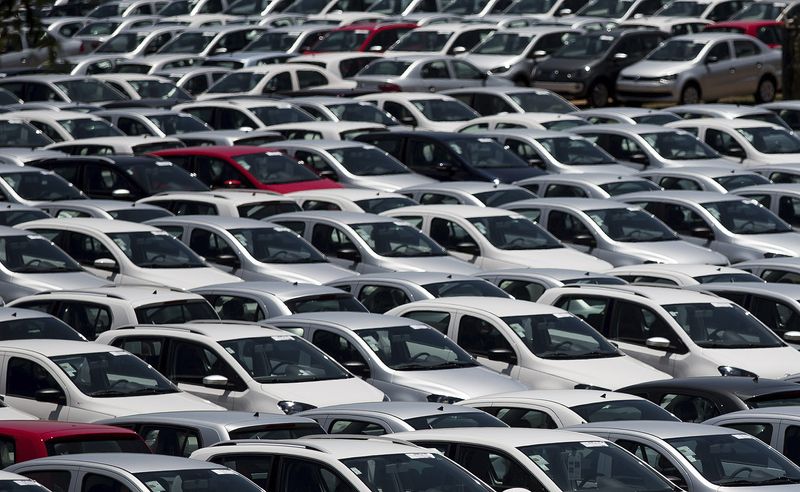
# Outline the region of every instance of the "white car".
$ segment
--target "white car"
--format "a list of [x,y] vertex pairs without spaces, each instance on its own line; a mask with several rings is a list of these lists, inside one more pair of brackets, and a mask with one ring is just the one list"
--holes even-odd
[[476,111],[460,101],[448,95],[425,93],[401,92],[399,93],[380,93],[358,96],[354,99],[372,103],[398,120],[401,124],[413,127],[420,130],[443,131],[455,131],[468,121],[480,116]]
[[103,118],[82,112],[69,111],[28,110],[30,111],[14,111],[0,115],[1,120],[20,120],[25,121],[41,131],[55,142],[98,137],[121,136],[125,134]]
[[39,205],[39,208],[48,213],[51,217],[58,218],[93,217],[97,218],[122,220],[139,223],[158,218],[173,215],[169,211],[157,206],[145,204],[133,203],[127,201],[117,200],[91,199],[84,199],[80,200],[61,200]]
[[536,195],[518,186],[485,181],[450,181],[418,185],[403,188],[397,191],[423,205],[444,204],[459,204],[479,206],[496,207],[506,203],[528,199],[536,198]]
[[286,92],[307,89],[339,89],[346,90],[355,88],[355,82],[343,80],[331,72],[312,64],[276,64],[262,65],[234,70],[225,75],[203,93],[198,96],[199,101],[227,95],[266,95],[277,92]]
[[48,150],[56,150],[75,156],[116,154],[131,155],[140,155],[167,149],[181,148],[187,146],[180,140],[173,137],[127,136],[117,136],[115,137],[102,137],[79,139],[51,144],[44,148]]
[[711,167],[690,167],[668,167],[638,172],[635,176],[651,180],[663,189],[674,190],[710,191],[722,193],[734,192],[742,187],[770,184],[770,180],[753,170],[746,170],[733,168]]
[[650,263],[644,264],[623,266],[612,269],[604,273],[618,277],[632,284],[648,284],[683,287],[697,285],[715,283],[751,282],[763,283],[764,281],[755,275],[740,269],[731,267],[702,264],[657,264]]
[[[629,285],[625,286],[587,286],[554,288],[545,292],[537,302],[562,308],[586,321],[618,345],[620,349],[634,358],[674,377],[710,376],[717,375],[780,378],[800,371],[800,352],[790,347],[756,318],[737,305],[724,298],[683,289]],[[787,332],[783,338],[794,343],[800,341],[800,332]]]
[[314,121],[310,115],[298,108],[286,102],[266,99],[228,99],[224,100],[209,100],[192,102],[176,105],[172,109],[193,115],[216,130],[232,130],[253,129],[263,130],[266,126],[284,123],[308,121]]
[[163,208],[178,216],[185,215],[203,215],[227,217],[239,217],[260,220],[275,214],[302,210],[295,201],[283,195],[264,190],[234,189],[219,189],[207,192],[194,192],[180,191],[164,192],[140,199],[135,204],[140,205],[148,204]]
[[3,360],[0,370],[3,382],[4,403],[40,418],[78,422],[91,422],[101,419],[148,412],[161,411],[224,410],[215,404],[181,391],[153,368],[135,356],[118,348],[92,342],[39,339],[4,341],[0,351]]
[[[98,341],[129,350],[158,369],[183,390],[216,403],[230,410],[289,414],[316,407],[343,403],[380,401],[385,397],[382,392],[353,375],[310,343],[292,334],[268,326],[235,322],[211,321],[159,326],[140,325],[130,329],[108,331],[98,336]],[[169,342],[161,352],[164,341]]]
[[19,228],[38,233],[62,248],[89,271],[118,285],[147,284],[189,289],[206,285],[242,281],[237,277],[211,267],[189,248],[166,232],[151,226],[118,220],[110,220],[94,218],[74,218],[69,220],[59,219],[45,219],[19,224]]
[[573,128],[590,124],[578,115],[568,114],[540,112],[532,113],[504,113],[480,117],[470,121],[455,131],[459,132],[478,133],[494,130],[523,128],[556,131],[568,131]]
[[[32,206],[38,206],[55,201],[81,199],[88,198],[82,192],[71,183],[53,172],[19,163],[20,164],[0,164],[0,193],[4,201]],[[52,158],[65,157],[61,153],[58,157],[47,155],[41,158]]]
[[363,212],[377,214],[389,210],[418,204],[417,202],[399,193],[351,188],[323,189],[306,190],[287,193],[286,196],[297,201],[303,210],[337,210],[353,212]]
[[408,55],[457,55],[466,53],[494,32],[496,28],[488,24],[476,23],[450,23],[430,25],[411,30],[401,37],[385,51],[385,57],[394,57]]
[[386,131],[386,127],[382,124],[367,122],[337,121],[315,121],[313,122],[300,122],[288,123],[266,126],[266,130],[276,132],[280,134],[287,140],[351,140],[362,134]]
[[662,189],[657,185],[646,179],[626,174],[622,175],[617,174],[584,172],[586,173],[572,173],[550,174],[528,178],[515,182],[516,185],[523,187],[543,198],[562,197],[572,197],[606,199],[627,193],[646,191],[656,191]]
[[387,315],[402,316],[426,323],[446,334],[485,366],[509,375],[532,388],[539,389],[565,389],[579,387],[614,389],[641,382],[669,378],[666,374],[625,355],[590,326],[577,317],[563,310],[537,303],[512,299],[473,297],[451,297],[409,303],[388,311]]

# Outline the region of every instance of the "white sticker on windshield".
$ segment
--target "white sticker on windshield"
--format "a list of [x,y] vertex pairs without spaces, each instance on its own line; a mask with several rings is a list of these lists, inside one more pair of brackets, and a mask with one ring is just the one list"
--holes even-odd
[[266,155],[271,156],[279,156],[283,155],[281,152],[271,151],[267,152],[266,151]]
[[353,473],[357,475],[361,475],[363,473],[356,467],[350,467],[350,469]]
[[749,434],[735,434],[731,436],[737,439],[756,439],[755,436],[753,436]]
[[288,341],[293,339],[294,337],[291,335],[275,335],[270,337],[272,340],[277,341]]
[[626,207],[627,210],[630,211],[634,212],[639,210],[639,207]]
[[37,234],[30,234],[32,235],[27,235],[27,238],[33,240],[44,239],[43,237]]
[[570,453],[567,457],[567,473],[569,480],[573,481],[577,481],[581,480],[582,476],[582,458],[580,454],[574,453]]
[[34,486],[39,485],[37,481],[31,480],[16,480],[13,482],[17,484],[17,485],[26,486]]
[[599,38],[603,41],[613,41],[614,39],[614,37],[610,36],[606,36],[604,35]]
[[569,313],[553,313],[553,316],[557,318],[562,318],[569,317],[572,315]]
[[233,348],[229,347],[225,347],[225,349],[229,354],[234,355],[235,355],[235,350]]
[[157,161],[155,164],[158,166],[162,166],[162,167],[166,166],[170,166],[174,165],[170,162],[168,161]]
[[114,356],[123,356],[127,355],[127,352],[123,351],[116,351],[112,352],[109,352],[109,355]]
[[76,373],[76,369],[69,363],[65,362],[59,364],[59,366],[68,376],[68,377],[72,378],[74,377]]
[[607,443],[600,441],[590,441],[588,442],[581,442],[581,444],[585,447],[589,448],[600,447],[607,447]]
[[711,305],[714,307],[732,307],[730,303],[724,302],[711,302]]
[[162,230],[159,230],[155,231],[151,231],[151,234],[157,236],[162,236],[169,235],[168,232]]
[[231,469],[212,469],[211,471],[219,475],[236,475],[239,474],[235,471]]
[[412,459],[432,459],[436,457],[431,453],[406,453],[406,456]]
[[279,226],[274,228],[274,231],[281,232],[294,232],[292,230],[283,226]]
[[165,487],[155,480],[146,482],[145,483],[149,489],[153,492],[163,492],[166,490]]
[[695,454],[688,446],[681,446],[676,449],[690,462],[694,462],[696,461]]
[[538,467],[544,471],[549,471],[549,466],[548,468],[549,463],[546,459],[539,455],[534,455],[529,458],[538,466]]
[[417,324],[411,324],[413,325],[408,325],[413,329],[418,330],[423,329],[427,329],[428,327],[427,325]]
[[478,141],[482,143],[490,143],[494,141],[490,138],[478,138]]

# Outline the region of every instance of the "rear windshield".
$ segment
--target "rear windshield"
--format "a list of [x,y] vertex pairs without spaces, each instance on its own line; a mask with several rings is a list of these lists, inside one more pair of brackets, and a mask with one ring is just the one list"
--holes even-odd
[[329,311],[346,312],[368,312],[368,310],[350,294],[333,294],[329,295],[312,296],[291,300],[286,302],[286,306],[293,314],[313,312]]
[[5,321],[0,324],[0,340],[37,339],[54,339],[80,341],[85,340],[82,336],[67,324],[59,319],[47,315],[46,317],[17,319]]
[[483,412],[471,412],[467,413],[459,413],[427,416],[410,419],[404,421],[416,430],[431,429],[457,428],[470,427],[509,427],[505,423],[493,416]]
[[324,430],[316,423],[310,423],[306,424],[270,425],[255,426],[237,429],[229,432],[229,437],[231,440],[244,439],[295,439],[310,435],[321,434],[325,434]]
[[749,408],[763,408],[768,407],[795,406],[800,405],[800,392],[785,392],[759,396],[745,401]]
[[205,300],[180,301],[168,303],[153,304],[141,307],[135,310],[138,322],[144,324],[161,324],[184,323],[196,320],[213,319],[219,319],[219,317],[211,305]]
[[258,220],[275,215],[283,213],[296,212],[302,210],[296,202],[290,201],[267,201],[267,202],[247,204],[238,206],[237,209],[240,217],[244,217]]
[[46,448],[49,456],[60,455],[84,453],[143,453],[150,454],[151,452],[145,443],[137,436],[99,436],[95,439],[84,436],[76,438],[68,438],[54,439],[46,442]]
[[620,420],[648,420],[671,421],[679,421],[676,417],[666,410],[659,406],[649,401],[643,400],[623,400],[619,401],[613,401],[593,403],[571,407],[571,409],[587,422],[619,421]]
[[170,216],[173,215],[169,212],[161,209],[136,209],[132,208],[128,209],[113,210],[108,212],[113,219],[121,220],[131,222],[142,223],[146,221],[158,218]]

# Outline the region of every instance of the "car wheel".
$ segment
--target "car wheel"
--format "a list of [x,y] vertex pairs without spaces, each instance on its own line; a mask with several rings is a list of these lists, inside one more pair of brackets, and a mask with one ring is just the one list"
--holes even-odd
[[588,102],[591,107],[604,107],[608,105],[610,92],[607,84],[603,81],[596,81],[590,86],[587,97]]
[[774,100],[776,92],[776,86],[774,80],[770,77],[763,77],[759,82],[757,90],[754,96],[757,103],[766,103],[771,102]]
[[694,83],[687,83],[682,90],[680,97],[679,104],[697,104],[702,102],[700,90],[698,86]]

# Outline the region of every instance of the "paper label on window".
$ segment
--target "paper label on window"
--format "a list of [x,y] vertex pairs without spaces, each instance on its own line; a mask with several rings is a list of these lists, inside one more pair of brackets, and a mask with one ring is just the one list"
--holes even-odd
[[549,466],[548,468],[549,463],[546,459],[539,455],[535,455],[529,458],[538,466],[538,467],[544,471],[549,471]]
[[406,457],[413,459],[432,459],[436,457],[431,453],[406,453]]
[[235,355],[235,350],[233,348],[229,347],[225,347],[225,349],[229,354],[234,355]]
[[417,324],[412,324],[414,325],[410,325],[409,324],[410,328],[417,330],[423,329],[427,329],[428,327],[427,325]]
[[585,447],[589,448],[600,447],[607,447],[607,443],[600,441],[591,441],[589,442],[581,442],[581,444]]
[[155,165],[163,167],[169,166],[172,166],[172,163],[168,161],[156,161]]
[[72,378],[74,377],[76,373],[76,369],[69,363],[65,362],[59,364],[59,366],[68,376],[68,377]]
[[154,480],[152,481],[145,482],[145,483],[149,489],[153,492],[164,492],[166,489],[157,481]]
[[35,486],[39,485],[37,481],[31,480],[15,480],[14,483],[21,486]]
[[230,469],[212,469],[211,471],[216,474],[221,475],[234,475],[239,474],[235,471]]
[[[283,226],[279,226],[274,228],[274,231],[281,232],[294,232],[292,230]],[[238,239],[238,236],[237,237]]]
[[482,143],[490,143],[494,141],[490,138],[479,138],[478,141]]
[[293,339],[294,337],[291,335],[275,335],[270,337],[272,340],[277,341],[288,341]]
[[280,156],[284,155],[280,152],[274,151],[270,151],[266,152],[266,155],[271,156]]
[[127,355],[127,352],[121,351],[113,351],[115,352],[110,352],[109,355],[116,356],[122,356]]
[[688,461],[692,463],[696,461],[695,454],[688,446],[681,446],[676,449],[688,460]]
[[737,439],[755,439],[755,437],[749,434],[735,434],[731,437],[733,437]]
[[151,231],[151,234],[155,236],[162,236],[169,235],[168,232],[162,230],[159,230],[155,231]]
[[582,459],[580,455],[571,453],[567,457],[566,464],[567,468],[567,472],[568,478],[572,481],[577,481],[581,480],[582,476]]
[[711,302],[711,305],[714,307],[731,307],[731,304],[726,302]]
[[350,467],[350,470],[356,475],[360,475],[363,473],[356,467]]
[[557,318],[560,318],[571,317],[571,314],[567,313],[554,313],[553,316]]

